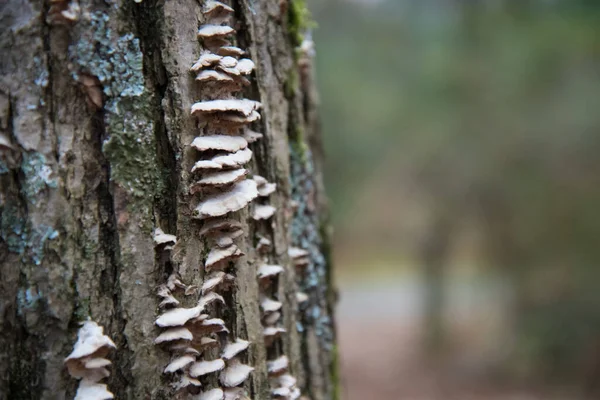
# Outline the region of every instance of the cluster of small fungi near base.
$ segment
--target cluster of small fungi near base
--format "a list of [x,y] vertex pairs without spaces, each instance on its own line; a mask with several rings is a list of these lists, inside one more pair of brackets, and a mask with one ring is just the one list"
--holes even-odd
[[72,377],[81,380],[76,393],[75,400],[104,400],[111,399],[115,396],[107,389],[107,385],[99,382],[111,375],[107,368],[111,365],[111,361],[105,358],[111,349],[116,347],[112,340],[107,336],[103,334],[103,328],[93,321],[85,321],[79,330],[78,335],[78,339],[71,354],[65,359],[65,363],[69,372]]

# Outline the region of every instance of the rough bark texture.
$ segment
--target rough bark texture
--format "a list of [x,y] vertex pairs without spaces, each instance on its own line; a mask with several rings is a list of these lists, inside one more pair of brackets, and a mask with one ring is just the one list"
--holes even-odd
[[[159,331],[154,324],[157,314],[156,287],[177,271],[187,284],[202,284],[207,247],[197,234],[201,224],[189,217],[195,200],[188,190],[194,157],[189,145],[200,133],[188,110],[200,94],[189,68],[202,49],[195,35],[202,21],[202,3],[195,0],[165,1],[81,1],[78,21],[57,20],[50,1],[9,0],[0,5],[0,263],[0,399],[72,399],[78,383],[66,371],[62,362],[72,349],[80,322],[90,317],[102,326],[118,347],[109,357],[113,363],[107,385],[118,399],[174,399],[169,377],[162,373],[170,355],[152,343]],[[310,66],[297,63],[298,0],[233,0],[237,44],[247,49],[258,67],[244,96],[263,103],[262,119],[251,128],[264,134],[264,139],[251,145],[254,155],[250,170],[279,185],[269,202],[278,209],[270,223],[257,223],[248,218],[248,210],[236,214],[250,232],[243,249],[247,255],[236,263],[236,285],[226,305],[217,311],[237,335],[252,342],[245,361],[256,368],[245,387],[254,399],[270,399],[258,302],[256,241],[259,234],[273,240],[269,261],[286,267],[278,288],[287,333],[271,352],[287,354],[304,396],[317,400],[338,397],[326,218],[319,159],[321,152],[314,109],[316,100]],[[151,233],[156,226],[179,238],[171,258],[155,251]],[[308,249],[312,260],[306,272],[297,275],[288,258],[288,248],[293,245]],[[299,287],[309,294],[309,301],[301,308],[294,296]]]

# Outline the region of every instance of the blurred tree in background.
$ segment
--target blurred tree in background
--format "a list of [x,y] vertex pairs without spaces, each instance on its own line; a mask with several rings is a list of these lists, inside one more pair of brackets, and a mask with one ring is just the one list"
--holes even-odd
[[487,1],[445,0],[411,1],[313,1],[312,10],[319,27],[315,30],[328,175],[337,232],[338,254],[361,254],[365,264],[391,253],[401,253],[418,264],[431,287],[427,321],[431,333],[428,343],[435,348],[442,344],[444,265],[449,263],[456,237],[468,225],[477,231],[473,252],[479,271],[500,275],[511,281],[513,346],[502,368],[514,376],[548,378],[558,377],[591,386],[600,382],[600,54],[600,2],[591,0],[571,1]]

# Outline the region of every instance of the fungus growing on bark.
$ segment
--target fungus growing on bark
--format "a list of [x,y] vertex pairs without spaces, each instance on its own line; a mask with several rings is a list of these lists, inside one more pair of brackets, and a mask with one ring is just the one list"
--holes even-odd
[[234,387],[239,385],[247,379],[249,375],[254,369],[253,367],[243,364],[236,359],[230,361],[228,366],[220,374],[219,379],[222,385],[226,387]]
[[278,310],[282,308],[282,303],[278,301],[271,299],[267,297],[264,297],[261,301],[260,305],[264,312],[273,312]]
[[238,221],[231,219],[217,218],[205,220],[202,228],[199,233],[200,236],[219,234],[226,232],[242,231],[243,229],[242,224]]
[[85,379],[80,382],[74,400],[104,400],[113,399],[114,395],[108,390],[106,384],[102,384]]
[[198,400],[223,400],[224,396],[223,390],[219,388],[215,388],[202,393],[199,395]]
[[167,245],[174,245],[177,241],[176,237],[175,235],[165,234],[160,228],[156,228],[153,235],[153,239],[156,245],[156,246]]
[[230,343],[223,348],[222,357],[225,360],[230,360],[241,352],[245,350],[249,347],[250,342],[242,339],[237,338],[234,343]]
[[195,362],[195,363],[191,365],[190,370],[190,376],[195,378],[201,376],[219,371],[225,368],[225,362],[221,359],[214,359],[216,360]]
[[254,220],[264,220],[268,219],[272,217],[276,211],[276,208],[272,206],[268,205],[256,205],[254,210],[253,217]]
[[211,25],[207,24],[200,27],[197,34],[199,38],[203,39],[220,38],[225,37],[230,35],[235,31],[232,27],[219,25]]
[[201,289],[203,295],[209,292],[214,290],[219,287],[228,286],[234,280],[234,276],[226,273],[222,271],[216,271],[211,274],[205,279]]
[[187,354],[176,358],[172,362],[168,364],[164,371],[164,373],[173,373],[180,370],[184,368],[196,360],[196,356],[188,355]]
[[217,54],[221,56],[238,56],[236,57],[242,56],[246,53],[245,52],[244,50],[238,47],[232,46],[223,46],[218,49]]
[[247,163],[251,160],[252,156],[252,151],[247,148],[242,150],[236,151],[235,153],[224,155],[220,155],[216,156],[209,160],[201,160],[197,162],[192,169],[192,173],[197,170],[208,169],[237,168]]
[[199,316],[202,310],[200,306],[189,308],[176,308],[165,312],[159,316],[155,323],[160,327],[165,327],[182,326],[191,319]]
[[214,267],[218,264],[223,262],[232,260],[240,257],[244,255],[244,254],[234,243],[228,247],[224,248],[214,247],[210,250],[207,259],[205,263],[205,269],[209,270]]
[[199,204],[194,211],[194,217],[200,219],[204,218],[221,216],[231,212],[237,211],[245,207],[247,204],[258,196],[255,182],[251,180],[247,179],[235,184],[234,184],[230,190],[226,192],[217,194],[209,197]]
[[214,302],[214,301],[218,301],[224,304],[225,302],[222,296],[215,292],[209,292],[201,297],[198,306],[202,308],[203,309],[208,305]]
[[261,103],[256,101],[245,99],[224,99],[220,100],[211,100],[194,103],[191,111],[192,115],[203,115],[215,113],[238,113],[247,117],[257,110],[261,107]]
[[165,342],[168,342],[180,340],[192,340],[193,336],[191,332],[187,328],[183,327],[178,327],[174,328],[170,328],[163,332],[153,341],[157,344]]
[[243,137],[246,139],[247,143],[253,143],[262,138],[264,134],[257,132],[248,129],[244,131]]
[[234,80],[233,78],[225,73],[213,70],[202,70],[196,77],[196,81],[203,82],[211,82],[209,81],[218,82],[233,82]]
[[269,251],[271,247],[271,242],[268,238],[260,237],[259,241],[256,247],[257,252],[260,253],[265,253]]
[[193,184],[190,188],[190,192],[194,193],[200,190],[205,187],[217,187],[229,185],[240,181],[244,179],[247,173],[247,169],[239,168],[241,169],[222,171],[210,173],[205,174],[202,179]]
[[298,304],[301,304],[307,301],[308,301],[309,297],[306,293],[302,292],[297,292],[296,295],[296,299]]
[[191,386],[199,387],[202,386],[200,381],[189,376],[190,375],[184,374],[181,378],[179,382],[172,384],[172,385],[176,390],[180,390],[188,387]]
[[289,364],[289,360],[287,356],[283,355],[276,359],[271,361],[267,361],[267,370],[270,376],[276,376],[282,373],[287,371]]
[[273,312],[266,314],[263,318],[264,323],[267,325],[273,325],[277,323],[281,317],[281,313],[277,312]]
[[64,360],[70,375],[75,378],[81,379],[76,396],[76,398],[82,400],[109,399],[114,397],[107,389],[106,384],[100,384],[99,381],[111,375],[106,367],[112,364],[108,359],[104,358],[110,350],[116,347],[113,341],[107,336],[103,334],[103,328],[93,321],[86,321],[82,325],[78,332],[78,339],[74,346],[73,351]]
[[224,135],[214,135],[210,136],[204,136],[196,137],[190,145],[199,151],[216,150],[220,150],[234,153],[247,147],[247,141],[243,137]]
[[280,274],[285,269],[281,266],[277,265],[262,264],[258,269],[257,275],[259,280],[262,282],[263,281],[268,280]]

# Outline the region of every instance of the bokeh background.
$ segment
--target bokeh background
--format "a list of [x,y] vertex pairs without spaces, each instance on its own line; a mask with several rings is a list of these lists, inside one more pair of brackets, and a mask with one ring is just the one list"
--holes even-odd
[[337,317],[344,399],[468,400],[473,399],[600,399],[600,2],[579,0],[314,0],[307,3],[318,26],[312,33],[316,46],[316,69],[320,88],[321,114],[327,160],[326,179],[335,229],[334,248],[340,300]]

